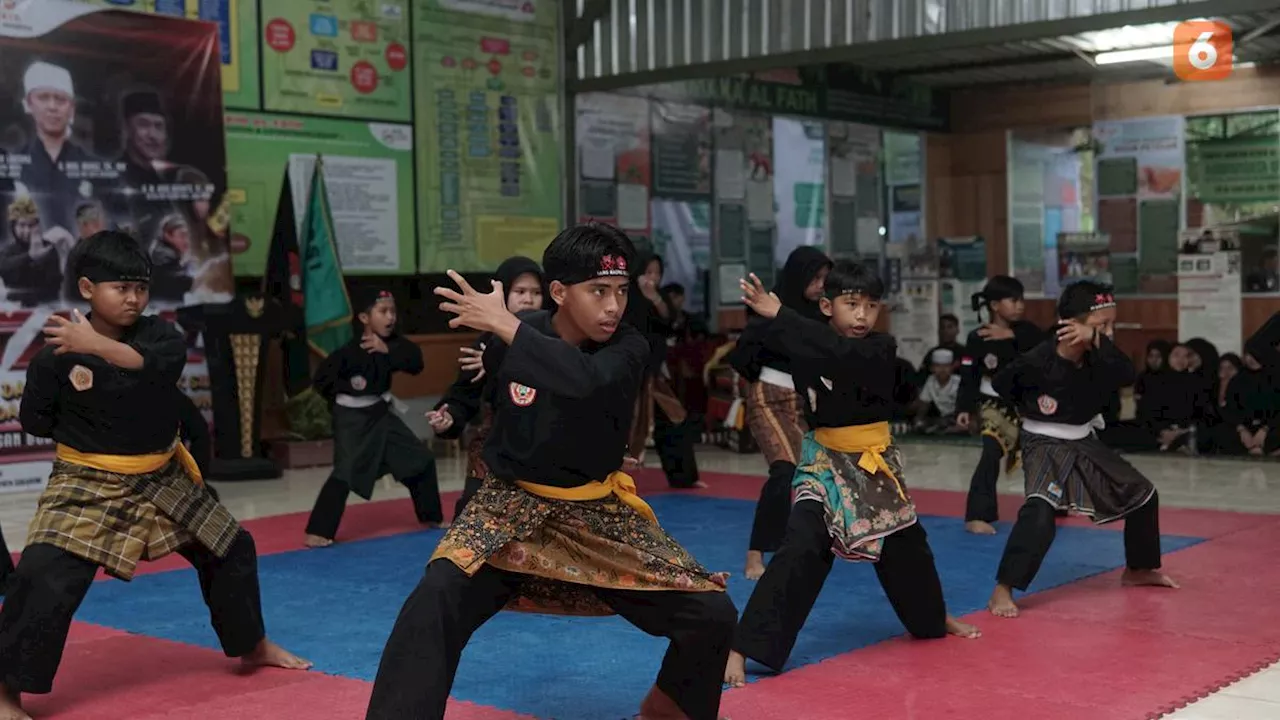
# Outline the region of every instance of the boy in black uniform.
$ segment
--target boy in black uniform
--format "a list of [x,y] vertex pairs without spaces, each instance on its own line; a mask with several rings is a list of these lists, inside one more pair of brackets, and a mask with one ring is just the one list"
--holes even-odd
[[[474,430],[466,441],[467,465],[464,489],[455,505],[454,518],[459,517],[470,500],[480,488],[489,473],[482,456],[484,445],[491,429],[494,386],[486,380],[482,359],[483,350],[491,338],[482,334],[470,348],[461,348],[463,365],[456,380],[433,410],[425,415],[436,436],[449,440],[459,437],[468,424],[474,423]],[[493,276],[504,288],[507,295],[507,309],[514,314],[543,308],[545,295],[542,269],[533,259],[516,255],[501,263]]]
[[55,315],[45,330],[48,342],[29,365],[19,416],[25,433],[56,440],[56,458],[0,616],[0,720],[28,720],[20,705],[20,693],[49,693],[74,615],[100,567],[118,579],[130,581],[140,560],[156,560],[176,550],[194,566],[224,652],[249,664],[303,669],[310,665],[266,639],[261,611],[255,546],[250,535],[207,493],[194,460],[178,440],[178,406],[172,395],[186,361],[185,339],[170,322],[140,315],[147,306],[150,263],[133,238],[119,232],[101,232],[91,237],[75,268],[79,290],[93,311],[84,319],[74,310],[70,320]]
[[961,384],[957,405],[957,424],[964,429],[976,422],[981,426],[982,454],[972,476],[966,504],[965,529],[971,533],[989,535],[997,533],[992,523],[998,521],[998,500],[997,489],[1003,457],[1005,471],[1014,470],[1018,461],[1018,416],[1012,405],[997,395],[991,385],[991,380],[1001,368],[1045,339],[1045,334],[1034,325],[1021,319],[1025,308],[1023,283],[1009,276],[992,276],[982,290],[972,298],[975,310],[987,309],[988,322],[969,334],[961,359]]
[[368,500],[378,479],[389,473],[408,488],[418,521],[427,527],[440,527],[443,519],[434,455],[392,410],[394,400],[390,393],[393,373],[402,372],[417,376],[424,368],[421,350],[415,343],[395,333],[397,315],[394,297],[386,290],[373,289],[357,299],[356,305],[361,334],[326,357],[316,372],[313,385],[319,394],[333,403],[334,469],[317,497],[306,528],[305,544],[310,547],[326,547],[334,542],[350,491]]
[[367,716],[371,720],[441,720],[464,646],[473,632],[502,608],[570,615],[620,615],[648,633],[672,640],[655,685],[641,704],[641,717],[716,720],[722,691],[721,676],[737,612],[724,590],[725,577],[709,573],[658,525],[651,509],[635,493],[631,478],[618,471],[625,453],[637,393],[650,349],[643,334],[620,322],[627,302],[628,269],[636,253],[629,239],[615,228],[592,223],[563,230],[546,249],[542,264],[556,309],[513,315],[506,308],[504,290],[495,282],[493,293],[479,294],[454,271],[448,273],[462,292],[437,287],[442,310],[458,315],[449,323],[492,334],[483,365],[496,388],[494,423],[483,455],[491,474],[436,549],[422,579],[404,605],[383,653]]
[[1125,518],[1124,542],[1127,567],[1121,580],[1124,585],[1178,586],[1161,570],[1158,494],[1151,482],[1100,440],[1094,432],[1113,392],[1134,382],[1135,373],[1130,359],[1112,343],[1117,306],[1110,289],[1090,281],[1079,281],[1064,290],[1058,302],[1059,323],[1053,340],[1045,341],[1004,368],[993,381],[996,392],[1014,404],[1022,419],[1021,437],[1026,499],[1009,537],[989,604],[990,613],[1002,617],[1018,616],[1012,589],[1027,590],[1054,540],[1056,512],[1072,511],[1089,516],[1097,525]]
[[872,562],[886,596],[909,633],[918,638],[977,637],[979,630],[948,615],[928,540],[903,481],[902,458],[890,434],[897,344],[892,336],[874,331],[885,286],[871,269],[849,261],[837,261],[825,279],[821,308],[829,323],[813,321],[781,303],[777,295],[766,292],[756,275],[741,283],[745,303],[766,320],[764,343],[771,351],[788,358],[810,431],[805,434],[793,483],[794,500],[783,543],[767,567],[741,618],[725,674],[725,682],[738,687],[745,683],[745,658],[751,658],[780,673],[833,565],[834,558]]

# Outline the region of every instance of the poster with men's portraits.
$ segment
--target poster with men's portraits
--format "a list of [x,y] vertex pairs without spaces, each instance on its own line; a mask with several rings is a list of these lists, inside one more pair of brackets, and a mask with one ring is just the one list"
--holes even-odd
[[[0,439],[0,492],[35,481],[11,463],[49,456],[48,442],[23,434],[16,420],[27,361],[44,345],[41,330],[51,314],[85,307],[74,269],[85,240],[101,230],[114,229],[129,233],[152,261],[151,308],[166,313],[185,305],[230,300],[234,289],[227,243],[228,216],[218,28],[211,23],[109,10],[70,0],[0,0],[0,165],[0,209],[5,221],[0,243]],[[193,338],[185,389],[207,404],[207,370]]]

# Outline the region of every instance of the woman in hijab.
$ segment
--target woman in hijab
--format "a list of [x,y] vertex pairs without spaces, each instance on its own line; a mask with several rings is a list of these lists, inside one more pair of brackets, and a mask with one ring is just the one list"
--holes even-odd
[[1192,371],[1192,357],[1197,354],[1187,345],[1181,343],[1173,346],[1169,355],[1167,371],[1147,376],[1143,384],[1144,393],[1138,405],[1138,420],[1144,424],[1159,450],[1179,449],[1185,446],[1192,426],[1200,420],[1208,402],[1206,382],[1198,371]]
[[[764,553],[775,551],[781,546],[791,508],[791,485],[805,428],[800,399],[794,388],[789,359],[766,350],[763,345],[764,322],[748,309],[748,323],[729,358],[730,365],[750,383],[745,398],[746,423],[769,465],[768,476],[757,503],[744,574],[752,581],[764,573]],[[832,261],[818,248],[801,245],[790,254],[773,289],[783,305],[809,318],[826,322],[818,304]]]
[[645,449],[652,428],[654,444],[670,487],[677,489],[706,487],[699,479],[695,450],[698,434],[690,422],[688,413],[674,392],[664,372],[668,349],[667,341],[673,310],[661,296],[660,289],[664,267],[662,259],[658,254],[641,255],[633,268],[633,278],[623,319],[647,337],[651,351],[643,383],[638,395],[628,454],[639,464],[643,463]]

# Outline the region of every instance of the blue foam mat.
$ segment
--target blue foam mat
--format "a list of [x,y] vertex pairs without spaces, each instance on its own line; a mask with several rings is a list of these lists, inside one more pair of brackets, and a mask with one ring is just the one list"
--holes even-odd
[[[559,720],[585,720],[629,716],[653,681],[667,641],[645,635],[618,618],[572,618],[501,613],[475,634],[464,655],[453,690],[455,698]],[[384,643],[404,600],[415,586],[442,531],[427,531],[261,557],[259,566],[268,633],[284,646],[314,661],[318,671],[372,681]],[[97,582],[76,617],[80,620],[141,634],[217,649],[193,570],[142,575],[131,583]],[[904,631],[883,595],[870,565],[837,562],[790,659],[789,669],[809,664],[899,635]],[[754,585],[742,579],[740,570],[751,525],[753,502],[682,495],[661,495],[648,499],[666,528],[710,569],[733,571],[729,592],[741,611]],[[959,518],[924,517],[951,613],[961,615],[984,608],[1009,527],[1007,523],[996,538],[967,534]],[[1031,591],[1041,591],[1119,567],[1124,563],[1121,533],[1091,528],[1062,527]],[[1196,544],[1200,539],[1165,535],[1162,549],[1168,553]]]

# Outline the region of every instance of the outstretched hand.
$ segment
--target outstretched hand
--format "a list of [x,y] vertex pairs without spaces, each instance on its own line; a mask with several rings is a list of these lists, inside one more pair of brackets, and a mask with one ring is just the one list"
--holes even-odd
[[743,293],[742,298],[744,303],[762,317],[772,319],[776,317],[781,308],[781,300],[774,294],[766,291],[757,275],[751,273],[748,279],[740,279],[740,287]]
[[441,310],[456,315],[448,323],[450,328],[468,327],[481,332],[496,332],[505,324],[519,321],[507,310],[504,291],[502,283],[496,280],[491,281],[492,291],[484,294],[476,290],[459,274],[453,270],[448,270],[447,275],[457,285],[458,291],[445,287],[436,287],[433,292],[446,300],[439,305]]

